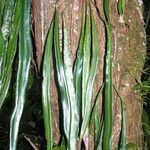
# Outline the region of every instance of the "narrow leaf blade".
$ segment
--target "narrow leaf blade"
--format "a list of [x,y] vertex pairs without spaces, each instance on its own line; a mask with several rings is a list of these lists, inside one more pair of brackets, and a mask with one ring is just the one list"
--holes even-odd
[[52,136],[52,126],[51,109],[50,97],[50,93],[51,81],[50,83],[51,77],[50,79],[51,73],[51,63],[52,55],[53,33],[53,19],[48,33],[48,34],[46,42],[44,54],[43,67],[43,75],[42,92],[42,101],[43,107],[44,121],[45,131],[45,135],[47,142],[47,150],[51,150],[53,145]]
[[14,19],[12,25],[12,29],[10,34],[10,38],[9,38],[7,46],[6,45],[6,44],[1,36],[3,44],[1,42],[0,46],[1,50],[0,57],[0,89],[0,110],[7,94],[11,78],[11,72],[12,66],[16,52],[17,43],[19,27],[20,23],[20,2],[17,0],[15,4],[14,13]]
[[[82,100],[83,100],[84,105],[82,105],[83,109],[84,109],[83,114],[83,118],[81,130],[81,137],[83,137],[87,127],[89,123],[91,111],[92,99],[93,89],[95,77],[97,72],[97,68],[99,59],[99,49],[98,40],[97,29],[95,21],[91,11],[90,9],[89,15],[90,13],[89,19],[91,19],[87,23],[91,24],[91,26],[92,30],[88,29],[87,28],[87,32],[85,31],[87,33],[91,36],[91,39],[88,38],[84,40],[87,40],[86,46],[90,46],[84,48],[90,49],[88,50],[92,52],[87,55],[90,55],[86,58],[86,56],[84,57],[88,60],[86,62],[89,61],[88,59],[90,58],[89,67],[89,74],[87,69],[85,69],[88,74],[88,79],[87,77],[86,82],[82,89],[85,88],[85,94],[83,89],[83,96],[84,96]],[[83,63],[83,71],[86,64]],[[87,45],[88,41],[91,44]],[[85,76],[84,72],[83,75],[84,76]],[[83,76],[82,78],[84,78]],[[84,83],[84,80],[83,81]]]
[[104,124],[103,142],[103,149],[111,149],[111,145],[112,129],[112,113],[113,115],[112,106],[113,95],[112,88],[112,29],[110,21],[110,0],[105,0],[104,2],[104,6],[105,20],[106,38],[106,44],[105,61],[104,79],[105,88],[104,86],[104,90]]
[[[56,66],[57,76],[61,98],[62,105],[63,111],[63,124],[64,130],[66,137],[67,141],[67,145],[68,149],[76,149],[76,144],[78,128],[79,116],[78,117],[77,102],[75,96],[75,94],[73,80],[72,70],[70,65],[70,60],[68,53],[67,39],[67,35],[65,29],[63,29],[64,33],[64,39],[65,39],[64,43],[64,47],[65,57],[69,62],[66,62],[66,59],[64,64],[60,48],[59,39],[59,26],[58,13],[56,9],[55,14],[54,33],[54,44],[55,54]],[[71,72],[68,73],[68,71],[70,71],[70,68],[71,70]]]
[[[30,0],[22,0],[21,3],[20,8],[21,6],[21,18],[20,22],[19,39],[19,65],[17,77],[16,95],[15,102],[15,107],[11,118],[10,129],[10,141],[9,146],[10,144],[10,150],[14,150],[16,149],[19,126],[23,110],[25,101],[25,95],[27,84],[29,73],[30,61],[31,57],[30,50]],[[25,18],[27,19],[24,19]]]

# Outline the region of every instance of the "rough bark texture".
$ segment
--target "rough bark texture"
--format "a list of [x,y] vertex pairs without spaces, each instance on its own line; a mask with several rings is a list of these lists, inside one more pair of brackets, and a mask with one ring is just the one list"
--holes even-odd
[[[135,143],[140,146],[142,141],[141,134],[142,136],[141,123],[141,107],[140,98],[134,89],[136,83],[135,81],[140,79],[141,73],[143,66],[145,54],[145,40],[144,25],[142,15],[142,11],[139,5],[137,0],[126,1],[125,12],[124,17],[125,23],[119,23],[119,17],[117,11],[117,0],[111,0],[111,19],[113,27],[113,82],[120,95],[124,100],[126,107],[127,139],[127,143]],[[53,14],[55,6],[56,0],[32,0],[33,30],[36,48],[37,63],[39,68],[41,62],[43,47],[46,36]],[[62,18],[62,13],[65,8],[64,15],[66,24],[66,28],[68,32],[69,40],[69,48],[70,46],[72,61],[75,57],[79,39],[81,23],[81,14],[82,0],[60,0],[57,4],[60,16],[60,21]],[[94,97],[98,88],[102,85],[103,75],[103,66],[105,47],[105,32],[104,25],[98,16],[94,6],[93,7],[94,16],[98,25],[99,45],[100,51],[99,53],[100,61],[95,83],[95,90]],[[59,123],[58,115],[59,113],[58,105],[58,100],[57,91],[55,85],[54,78],[52,79],[53,85],[51,90],[52,96],[53,129],[54,142],[58,143],[60,137],[59,126],[62,122]],[[117,144],[120,132],[121,117],[120,106],[120,102],[114,91],[114,104],[113,106],[114,110],[113,125],[114,123],[113,133],[113,137],[112,141],[114,148]],[[103,17],[102,0],[96,0],[97,6],[100,11],[100,15]],[[92,143],[90,148],[92,150]],[[52,76],[54,77],[54,72]]]

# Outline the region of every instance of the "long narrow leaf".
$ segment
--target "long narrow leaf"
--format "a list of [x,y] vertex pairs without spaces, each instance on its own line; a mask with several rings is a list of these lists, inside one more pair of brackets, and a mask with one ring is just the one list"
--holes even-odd
[[120,150],[126,150],[126,119],[125,121],[126,117],[124,108],[123,101],[121,98],[121,111],[122,117],[121,128],[121,132],[120,145]]
[[96,150],[102,149],[102,142],[103,128],[104,124],[103,126],[103,114],[100,115],[99,110],[99,105],[100,107],[99,103],[98,99],[99,101],[99,95],[102,93],[104,86],[103,84],[102,86],[99,90],[96,96],[95,102],[93,107],[93,111],[94,125],[94,149],[98,149]]
[[83,118],[86,112],[85,110],[86,108],[86,96],[87,84],[89,76],[90,68],[90,58],[91,42],[91,31],[90,33],[91,29],[90,16],[90,12],[89,7],[85,6],[87,7],[86,11],[86,15],[85,30],[84,46],[83,49],[83,62],[82,77],[82,118]]
[[[64,110],[63,109],[63,114],[68,114],[66,115],[68,116],[64,115],[63,122],[64,120],[64,129],[67,139],[68,140],[69,140],[70,128],[70,103],[69,98],[66,99],[64,98],[69,97],[68,92],[67,94],[68,89],[67,91],[66,86],[67,85],[65,81],[66,81],[65,76],[64,69],[64,65],[62,60],[61,51],[60,53],[59,37],[59,26],[58,13],[56,9],[55,13],[55,17],[54,20],[55,18],[54,27],[54,40],[55,56],[56,62],[57,76],[60,90],[61,94],[61,99]],[[69,128],[68,126],[69,124]]]
[[50,83],[51,77],[50,79],[51,73],[51,63],[52,55],[53,33],[53,21],[52,21],[47,38],[46,44],[45,47],[44,55],[43,66],[43,75],[42,92],[42,101],[43,107],[44,121],[45,131],[45,135],[47,142],[47,150],[51,150],[53,145],[52,136],[52,123],[51,114],[50,97],[50,89],[51,81]]
[[103,107],[104,113],[104,125],[103,142],[103,149],[105,150],[109,150],[111,149],[111,145],[112,129],[112,113],[113,115],[112,108],[112,101],[113,97],[112,88],[112,36],[112,28],[110,23],[109,10],[109,0],[104,0],[104,11],[106,20],[105,24],[106,32],[106,46],[105,63],[105,68],[104,75],[105,73],[104,81],[105,85],[104,90],[104,109]]
[[72,60],[71,62],[70,51],[68,41],[68,31],[67,33],[65,22],[63,18],[63,35],[64,39],[63,44],[64,42],[64,47],[63,51],[64,53],[64,64],[65,74],[67,81],[66,79],[67,83],[68,91],[70,100],[71,114],[70,131],[70,138],[69,142],[70,148],[71,150],[76,149],[76,144],[78,136],[79,126],[79,110],[76,97],[73,79]]
[[[85,86],[84,84],[84,80],[83,81],[83,88],[82,87],[83,92],[83,96],[84,96],[82,100],[83,100],[84,105],[82,105],[83,109],[84,109],[83,114],[83,118],[81,130],[81,137],[83,137],[89,122],[91,112],[92,96],[94,82],[97,71],[98,62],[99,58],[99,53],[98,55],[99,49],[97,31],[96,24],[90,9],[89,15],[90,15],[88,19],[88,13],[87,16],[87,22],[89,18],[89,22],[86,23],[91,25],[92,30],[90,32],[90,26],[87,25],[87,27],[85,31],[87,35],[87,39],[85,34],[85,51],[84,55],[85,55],[84,59],[85,61],[85,65],[83,62],[83,71],[84,71],[84,67],[86,71],[87,71],[88,77],[85,81],[86,81]],[[88,62],[89,60],[90,58],[89,69],[88,71],[88,68],[86,66],[86,62]],[[84,79],[85,76],[86,72],[84,72],[82,78]],[[84,87],[85,89],[85,94],[83,89]],[[91,53],[87,52],[90,51],[91,51]],[[90,20],[91,17],[91,22]],[[90,36],[92,37],[89,37]],[[87,44],[88,43],[90,44]],[[88,72],[89,71],[89,74]]]
[[30,50],[30,0],[22,0],[21,3],[20,8],[21,6],[21,18],[20,22],[19,39],[19,64],[17,77],[16,96],[15,103],[15,107],[11,118],[10,129],[10,150],[14,150],[16,149],[18,133],[19,129],[19,125],[23,110],[25,101],[25,95],[27,84],[29,73],[30,61],[31,57]]
[[111,38],[111,30],[109,25],[106,25],[107,39],[107,51],[105,63],[106,63],[105,66],[106,64],[105,73],[105,82],[104,99],[104,127],[103,144],[103,148],[105,149],[109,149],[111,148],[111,144],[112,128],[112,96],[113,98],[112,91],[112,60],[111,55],[112,51]]
[[[78,126],[79,119],[77,107],[77,102],[75,98],[75,93],[73,83],[73,76],[71,72],[67,72],[70,71],[70,66],[68,66],[68,62],[65,62],[65,66],[62,59],[62,55],[60,50],[59,37],[59,26],[58,13],[56,9],[55,14],[54,33],[54,43],[55,53],[56,65],[57,75],[60,93],[61,93],[61,99],[63,110],[63,119],[64,131],[66,136],[67,142],[68,146],[67,144],[68,149],[72,149],[72,150],[76,149],[76,145]],[[64,36],[65,41],[64,46],[65,49],[63,50],[66,52],[66,56],[64,57],[68,57],[65,59],[70,59],[67,53],[68,53],[67,43],[66,31],[64,30]],[[70,60],[69,60],[69,64],[70,62]]]
[[115,85],[114,87],[115,91],[118,96],[120,100],[121,108],[122,121],[121,122],[121,130],[120,137],[119,146],[119,150],[126,150],[126,117],[125,110],[123,102],[123,100],[119,94],[116,88],[115,89]]
[[79,112],[79,114],[81,114],[82,106],[82,76],[83,60],[83,52],[85,33],[85,15],[84,4],[82,7],[82,13],[81,28],[80,38],[79,45],[77,51],[77,59],[75,61],[74,70],[73,74],[74,72],[74,84],[76,96],[78,104]]
[[[0,55],[0,88],[0,110],[2,106],[2,105],[7,94],[10,82],[11,76],[12,66],[13,62],[16,52],[17,43],[19,27],[20,23],[20,2],[21,1],[17,0],[15,4],[15,8],[12,26],[12,28],[8,42],[7,46],[3,45],[5,44],[0,32],[0,42],[1,40],[0,46],[1,50]],[[5,58],[5,59],[3,58],[4,56]],[[4,55],[5,53],[5,57]]]
[[3,70],[2,72],[3,66],[3,62],[4,48],[4,43],[3,36],[1,30],[0,31],[0,86],[2,83],[1,84],[2,80],[2,76]]

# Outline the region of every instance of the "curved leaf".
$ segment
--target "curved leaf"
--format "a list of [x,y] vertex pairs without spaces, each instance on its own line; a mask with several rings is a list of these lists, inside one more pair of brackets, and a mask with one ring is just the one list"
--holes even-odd
[[50,89],[51,81],[50,83],[51,77],[50,79],[51,73],[51,66],[52,52],[53,36],[53,22],[52,20],[48,34],[46,42],[44,54],[43,67],[43,75],[42,92],[42,101],[43,107],[44,121],[45,131],[45,135],[47,142],[47,150],[51,150],[53,145],[52,136],[52,121],[51,114],[50,97]]
[[71,113],[70,132],[70,139],[69,143],[70,145],[70,149],[76,149],[76,144],[78,136],[79,126],[79,110],[77,101],[75,92],[73,75],[72,66],[72,61],[71,61],[69,45],[68,40],[68,33],[66,29],[66,25],[64,19],[63,20],[63,35],[64,39],[63,43],[64,45],[63,49],[64,59],[64,65],[65,73],[68,89],[69,96],[70,100]]
[[[86,94],[88,80],[89,76],[90,68],[90,56],[91,50],[90,52],[91,48],[91,27],[90,12],[89,7],[85,6],[87,7],[86,10],[86,14],[85,29],[84,45],[83,48],[83,60],[82,75],[82,117],[83,119],[86,112],[86,96],[87,92]],[[82,132],[82,129],[81,130]]]
[[15,107],[11,118],[10,129],[10,150],[15,150],[16,148],[18,133],[19,129],[19,125],[23,110],[25,101],[25,94],[28,80],[30,63],[31,56],[30,51],[30,0],[22,0],[21,3],[20,8],[21,6],[21,13],[20,11],[21,16],[19,34],[19,64],[17,78],[16,94],[15,103]]
[[121,127],[121,131],[120,144],[119,149],[122,150],[126,150],[126,117],[124,107],[122,98],[121,100],[120,98],[121,102],[121,112],[122,116]]
[[64,35],[64,50],[65,54],[64,58],[66,59],[64,64],[62,57],[62,56],[60,48],[59,39],[59,25],[58,14],[57,10],[55,10],[55,14],[54,33],[54,42],[55,56],[56,64],[57,76],[59,87],[60,92],[61,96],[61,100],[63,109],[63,119],[64,131],[66,136],[67,142],[67,147],[72,150],[76,149],[76,142],[78,133],[79,119],[78,109],[77,104],[77,99],[76,101],[74,86],[73,81],[73,77],[72,70],[70,64],[70,59],[68,54],[67,37],[66,31],[63,27]]
[[120,137],[119,144],[119,150],[126,150],[126,119],[125,110],[123,102],[123,100],[119,94],[116,88],[115,89],[115,85],[114,87],[115,91],[117,94],[120,100],[121,108],[121,116],[122,114],[121,127]]
[[82,108],[82,77],[83,61],[83,52],[85,33],[85,14],[84,5],[82,11],[81,29],[80,38],[78,47],[77,52],[77,57],[75,61],[73,76],[74,74],[74,84],[76,96],[78,104],[79,112],[79,114],[83,113],[81,112]]
[[112,28],[110,23],[109,10],[109,0],[104,0],[104,11],[106,20],[105,24],[106,34],[106,45],[105,62],[104,80],[105,87],[104,85],[104,89],[104,121],[104,125],[103,142],[103,149],[105,150],[109,150],[111,149],[111,145],[112,129],[112,113],[113,115],[112,106],[113,93],[112,90]]
[[5,44],[0,32],[0,39],[1,43],[0,46],[1,50],[0,55],[0,92],[0,110],[7,94],[10,82],[11,76],[11,72],[12,66],[16,52],[17,43],[19,27],[20,23],[20,2],[21,1],[17,0],[15,4],[14,13],[14,17],[12,25],[12,28],[9,39],[7,45],[5,41]]
[[85,40],[84,50],[83,65],[82,84],[82,95],[83,93],[82,102],[83,100],[82,107],[83,107],[82,110],[82,123],[80,136],[83,137],[89,122],[91,112],[92,98],[94,82],[97,71],[98,62],[99,58],[99,49],[97,31],[96,24],[93,16],[91,12],[90,7],[88,11],[87,9],[86,27],[85,32],[85,37],[84,42]]

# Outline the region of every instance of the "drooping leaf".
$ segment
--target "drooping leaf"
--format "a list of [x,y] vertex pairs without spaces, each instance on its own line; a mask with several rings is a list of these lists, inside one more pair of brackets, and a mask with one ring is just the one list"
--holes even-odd
[[106,64],[104,65],[106,65],[105,72],[105,89],[104,96],[105,94],[104,99],[104,128],[103,143],[103,147],[106,147],[103,149],[107,148],[105,149],[110,149],[111,145],[112,128],[112,101],[113,97],[112,92],[112,66],[111,49],[112,45],[111,44],[111,39],[110,35],[111,36],[110,32],[111,32],[109,28],[111,28],[107,26],[107,43],[108,41],[107,45],[106,60],[105,59]]
[[109,0],[104,0],[104,10],[106,21],[105,20],[106,37],[106,45],[105,58],[105,62],[104,79],[104,85],[105,83],[104,92],[104,109],[103,107],[104,113],[104,126],[103,141],[103,149],[111,150],[111,146],[112,128],[112,113],[113,115],[112,106],[113,95],[112,88],[112,28],[110,23],[109,10]]
[[45,135],[47,142],[47,150],[51,150],[53,145],[52,134],[52,126],[51,109],[50,97],[51,77],[50,79],[51,73],[51,63],[52,59],[53,39],[53,19],[51,23],[47,38],[44,52],[43,69],[43,75],[42,92],[42,101],[43,107],[44,121],[45,131]]
[[121,100],[121,112],[122,116],[121,127],[121,134],[120,141],[120,145],[119,149],[122,150],[126,150],[126,119],[124,107],[122,98]]
[[97,93],[95,101],[93,108],[93,110],[92,115],[94,119],[94,149],[102,149],[102,143],[103,127],[103,116],[104,115],[100,114],[99,109],[99,105],[100,107],[99,102],[99,97],[103,90],[104,85],[102,85],[102,86]]
[[[86,96],[87,84],[89,76],[90,68],[90,58],[91,42],[91,31],[90,33],[91,29],[90,16],[90,11],[89,6],[88,8],[86,4],[87,9],[86,7],[86,15],[85,30],[83,50],[83,60],[82,75],[82,117],[83,119],[86,112],[85,110],[86,108]],[[81,130],[82,132],[82,129]],[[82,135],[83,137],[83,134]]]
[[120,100],[121,108],[121,116],[122,114],[121,127],[120,138],[118,146],[119,146],[119,150],[126,150],[126,119],[125,110],[122,97],[120,96],[116,88],[115,89],[115,85],[114,87],[115,91],[118,96]]
[[64,130],[66,137],[67,141],[67,145],[68,149],[72,149],[72,150],[76,149],[76,143],[78,132],[79,117],[78,113],[77,102],[75,95],[75,91],[74,88],[72,71],[70,67],[70,59],[68,54],[67,37],[66,31],[67,30],[63,29],[64,33],[64,46],[65,58],[67,62],[64,63],[62,57],[59,41],[59,26],[58,13],[56,9],[55,12],[55,16],[54,21],[55,19],[54,26],[54,44],[55,56],[56,66],[57,76],[61,98],[62,105],[63,111],[63,124]]
[[4,41],[0,32],[0,39],[1,43],[0,46],[1,50],[0,55],[0,110],[7,94],[10,82],[11,76],[12,66],[16,52],[17,44],[18,34],[20,22],[20,4],[19,0],[17,0],[15,4],[14,13],[14,15],[12,25],[12,30],[11,30],[9,39],[7,45]]
[[75,61],[73,76],[74,74],[74,84],[76,96],[78,104],[79,112],[80,116],[82,112],[81,113],[82,107],[81,108],[82,104],[82,76],[83,60],[83,52],[85,33],[85,13],[84,6],[83,4],[82,11],[81,30],[80,34],[80,38],[78,47],[77,52],[77,57]]
[[73,67],[70,55],[70,52],[68,38],[69,37],[68,34],[66,27],[66,25],[63,17],[63,36],[64,42],[63,40],[64,48],[63,46],[64,64],[65,74],[67,81],[68,90],[70,101],[71,112],[70,133],[70,139],[69,143],[70,145],[70,149],[76,149],[76,144],[78,136],[79,128],[79,110],[77,101],[75,91],[74,84],[73,73],[73,69],[72,69]]
[[121,116],[122,114],[121,127],[120,138],[119,142],[118,147],[119,150],[126,150],[126,119],[125,110],[122,97],[120,96],[116,88],[114,87],[116,86],[113,86],[118,97],[119,97],[121,106]]
[[11,118],[10,129],[10,140],[9,147],[10,145],[10,150],[14,150],[16,149],[17,141],[18,134],[20,121],[22,114],[24,106],[25,100],[25,94],[28,80],[30,63],[31,56],[30,47],[30,0],[22,0],[20,6],[20,16],[21,14],[19,33],[19,64],[17,76],[16,94],[15,99],[15,107]]
[[90,6],[87,10],[86,26],[85,31],[85,37],[84,42],[85,40],[84,47],[83,65],[82,84],[82,95],[83,93],[82,100],[82,119],[83,119],[82,123],[80,136],[83,137],[87,127],[89,123],[91,111],[93,89],[95,77],[96,76],[98,63],[99,57],[99,49],[98,40],[97,29],[95,21],[91,11],[90,8],[91,10]]
[[1,30],[0,31],[0,86],[2,83],[1,84],[2,80],[2,73],[3,71],[2,72],[3,66],[3,62],[4,48],[4,43],[3,36]]

